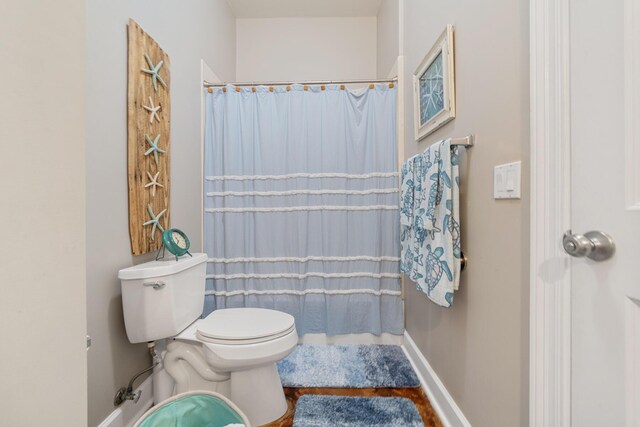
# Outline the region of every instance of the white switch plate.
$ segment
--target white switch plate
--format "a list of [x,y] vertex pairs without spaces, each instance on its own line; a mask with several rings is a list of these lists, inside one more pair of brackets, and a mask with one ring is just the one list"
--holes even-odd
[[494,199],[521,199],[521,161],[511,163],[495,166],[494,171]]

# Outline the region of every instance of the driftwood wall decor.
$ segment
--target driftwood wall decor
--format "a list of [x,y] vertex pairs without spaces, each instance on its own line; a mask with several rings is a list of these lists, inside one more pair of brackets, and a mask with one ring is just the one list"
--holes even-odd
[[170,219],[170,63],[168,55],[163,51],[155,40],[150,36],[133,20],[129,20],[128,31],[128,179],[129,201],[129,225],[132,253],[136,255],[147,253],[159,249],[162,244],[161,231],[170,227]]

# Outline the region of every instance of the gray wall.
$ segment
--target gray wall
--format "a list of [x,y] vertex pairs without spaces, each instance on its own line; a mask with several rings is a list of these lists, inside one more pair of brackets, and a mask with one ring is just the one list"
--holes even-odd
[[377,78],[388,78],[390,72],[393,68],[399,54],[400,43],[399,36],[399,0],[382,0],[377,17]]
[[85,5],[83,0],[65,0],[54,2],[21,0],[0,2],[0,56],[2,63],[0,86],[0,223],[3,228],[0,277],[0,324],[3,328],[0,355],[0,425],[13,427],[54,426],[80,427],[86,425],[86,321],[85,220],[85,101],[84,92],[85,70]]
[[120,284],[116,276],[119,269],[151,259],[152,255],[137,257],[131,255],[128,226],[126,103],[127,65],[127,48],[126,25],[130,16],[158,41],[171,58],[172,88],[171,215],[172,225],[182,229],[189,235],[193,247],[200,251],[201,243],[200,208],[201,204],[200,184],[200,60],[204,59],[222,80],[235,80],[235,17],[225,0],[192,0],[185,2],[165,0],[112,0],[107,1],[87,1],[87,75],[86,114],[87,134],[86,150],[87,174],[87,293],[88,333],[92,336],[93,345],[88,354],[89,426],[97,425],[114,409],[112,402],[115,391],[126,383],[132,375],[150,364],[145,345],[131,345],[126,337],[122,315]]
[[355,17],[313,18],[294,18],[237,19],[237,81],[285,81],[360,79],[374,78],[376,69],[376,17]]
[[[409,157],[423,150],[431,143],[450,136],[462,136],[472,133],[477,136],[477,146],[470,149],[461,164],[462,181],[461,196],[463,250],[469,259],[468,269],[462,273],[462,281],[451,309],[443,309],[433,304],[410,283],[406,281],[406,328],[471,423],[474,427],[523,426],[528,424],[528,285],[529,231],[529,143],[528,0],[493,0],[482,2],[405,0],[404,49],[407,85],[405,92],[405,156]],[[457,118],[418,144],[414,140],[411,77],[419,63],[448,23],[455,25]],[[523,160],[523,200],[495,201],[492,192],[493,168],[496,164]]]

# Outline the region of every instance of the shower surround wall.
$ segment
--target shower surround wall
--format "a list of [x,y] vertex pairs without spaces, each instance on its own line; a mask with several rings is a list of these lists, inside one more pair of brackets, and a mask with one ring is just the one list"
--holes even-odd
[[[461,191],[462,247],[469,260],[468,268],[462,273],[460,288],[451,309],[438,307],[416,290],[414,283],[405,280],[406,328],[471,424],[478,427],[501,426],[523,426],[528,424],[528,383],[529,171],[529,51],[528,0],[511,0],[428,2],[418,0],[405,0],[404,4],[405,112],[405,159],[422,151],[431,143],[450,136],[477,135],[477,145],[467,151],[461,162],[462,186]],[[456,94],[457,118],[419,143],[414,140],[413,118],[412,73],[448,23],[455,26]],[[493,166],[522,159],[522,200],[493,201]]]
[[327,80],[338,79],[376,79],[376,17],[338,17],[334,18],[285,18],[237,19],[237,81]]
[[128,226],[126,103],[127,41],[126,25],[130,16],[156,39],[171,58],[172,85],[172,165],[171,172],[172,194],[172,225],[184,230],[190,237],[193,249],[199,251],[201,247],[200,119],[201,86],[200,82],[200,62],[203,58],[223,80],[235,80],[235,17],[225,0],[191,0],[187,2],[164,0],[114,0],[87,2],[87,68],[86,105],[87,141],[86,146],[87,176],[87,302],[88,332],[94,342],[88,353],[89,426],[97,425],[114,410],[112,402],[116,390],[127,383],[132,375],[150,364],[145,345],[131,345],[126,336],[123,323],[120,284],[117,275],[119,269],[151,259],[153,254],[137,257],[131,255]]
[[400,29],[399,0],[382,0],[380,6],[377,17],[376,26],[376,35],[377,41],[376,46],[377,78],[387,78],[391,74],[396,75],[396,63],[401,50],[400,47]]

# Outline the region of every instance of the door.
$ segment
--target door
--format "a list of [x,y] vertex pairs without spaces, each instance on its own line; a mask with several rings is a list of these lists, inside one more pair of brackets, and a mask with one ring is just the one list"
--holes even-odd
[[637,65],[640,61],[640,39],[636,35],[640,26],[639,0],[570,0],[571,176],[571,226],[575,234],[581,235],[590,230],[598,230],[609,234],[615,242],[616,250],[612,258],[604,261],[595,261],[585,257],[571,257],[571,412],[572,426],[580,427],[601,426],[638,426],[640,378],[636,371],[640,365],[640,181],[640,109],[640,92],[633,86],[640,86],[640,76]]

